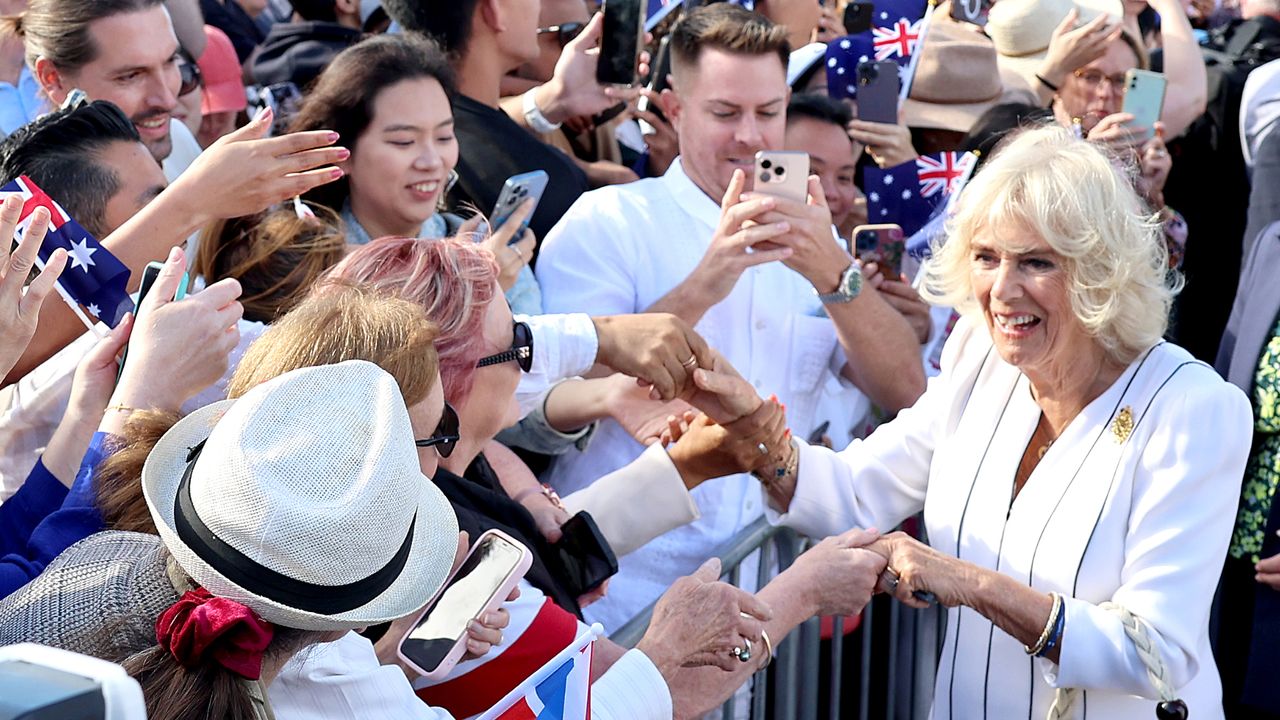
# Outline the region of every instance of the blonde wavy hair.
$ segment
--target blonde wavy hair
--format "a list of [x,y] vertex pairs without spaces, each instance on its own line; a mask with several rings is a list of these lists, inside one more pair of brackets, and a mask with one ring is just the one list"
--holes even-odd
[[1050,125],[1020,132],[1008,139],[966,188],[946,226],[945,243],[934,250],[922,290],[926,299],[970,313],[978,311],[971,275],[973,241],[979,237],[984,244],[995,244],[993,228],[1023,229],[1044,239],[1065,262],[1071,306],[1079,322],[1111,359],[1126,365],[1164,336],[1173,298],[1181,286],[1181,277],[1168,270],[1167,249],[1159,219],[1151,214],[1135,191],[1131,174],[1095,145],[1075,138],[1066,128]]

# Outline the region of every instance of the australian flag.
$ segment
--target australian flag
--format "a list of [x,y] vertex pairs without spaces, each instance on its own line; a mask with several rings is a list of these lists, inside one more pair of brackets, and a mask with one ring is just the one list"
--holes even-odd
[[840,38],[829,43],[827,57],[828,93],[835,98],[856,97],[856,67],[863,62],[893,60],[899,64],[899,73],[904,76],[920,37],[926,8],[926,0],[876,0],[873,15],[872,26],[869,31]]
[[895,223],[901,226],[906,236],[915,236],[946,204],[943,199],[959,189],[977,159],[972,153],[944,152],[937,155],[923,155],[912,161],[887,169],[868,167],[863,174],[868,205],[868,223]]
[[24,175],[0,187],[0,196],[16,193],[22,197],[24,202],[17,230],[18,238],[26,231],[36,207],[46,207],[50,216],[49,229],[38,252],[40,263],[46,263],[55,250],[61,248],[68,253],[68,262],[57,283],[62,294],[83,306],[94,316],[113,327],[134,306],[126,289],[131,272],[30,179]]

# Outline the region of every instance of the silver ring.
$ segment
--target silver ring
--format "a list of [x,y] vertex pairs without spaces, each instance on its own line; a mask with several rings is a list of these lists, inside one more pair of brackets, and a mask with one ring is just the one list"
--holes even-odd
[[741,648],[735,646],[730,652],[731,656],[735,657],[741,662],[746,663],[752,658],[751,647],[750,639],[743,637],[744,647]]
[[1165,149],[1157,148],[1152,151],[1152,156],[1159,158],[1167,157],[1168,153]]
[[763,456],[767,456],[769,453],[768,447],[763,442],[759,442],[756,447],[759,453]]
[[900,579],[896,571],[891,568],[886,566],[886,568],[881,575],[881,579],[888,588],[891,595],[896,592]]
[[696,355],[691,355],[689,359],[681,363],[684,368],[688,369],[692,369],[697,366],[697,362]]

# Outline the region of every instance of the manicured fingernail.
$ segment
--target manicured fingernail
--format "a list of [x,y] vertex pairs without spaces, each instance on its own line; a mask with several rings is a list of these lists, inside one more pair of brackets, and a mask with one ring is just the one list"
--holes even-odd
[[177,246],[171,248],[167,258],[167,262],[176,262],[182,254],[182,250]]
[[336,168],[330,171],[330,177],[335,180],[342,177],[344,175],[344,171],[340,168]]
[[338,160],[345,160],[349,158],[351,154],[350,150],[346,148],[338,148],[336,154]]
[[334,131],[328,132],[327,138],[330,143],[335,142],[340,138],[340,134]]
[[272,114],[271,106],[263,106],[255,115],[252,122],[257,122],[263,119]]

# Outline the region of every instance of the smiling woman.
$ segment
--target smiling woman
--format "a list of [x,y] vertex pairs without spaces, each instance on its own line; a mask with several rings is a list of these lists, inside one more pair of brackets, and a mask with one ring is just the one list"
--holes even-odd
[[1224,485],[1241,476],[1249,448],[1252,422],[1244,395],[1182,349],[1160,341],[1177,281],[1170,277],[1160,233],[1129,182],[1101,149],[1054,125],[1024,132],[1007,142],[967,187],[928,273],[926,284],[933,298],[965,311],[944,351],[942,373],[914,406],[840,454],[796,442],[764,488],[782,522],[816,538],[858,527],[891,527],[922,510],[930,545],[896,532],[869,546],[888,561],[880,588],[913,608],[923,605],[916,592],[927,591],[949,610],[935,693],[935,714],[947,717],[1072,717],[1069,709],[1085,690],[1089,718],[1149,718],[1151,698],[1162,703],[1160,717],[1222,717],[1221,690],[1208,640],[1208,610],[1229,540],[1238,495]]
[[347,176],[329,186],[315,189],[307,198],[341,213],[352,244],[362,244],[381,236],[440,237],[452,231],[438,210],[459,155],[449,97],[453,90],[453,77],[443,53],[432,41],[415,35],[380,36],[357,44],[338,55],[317,80],[294,121],[292,130],[333,129],[351,146],[351,157],[341,165]]

